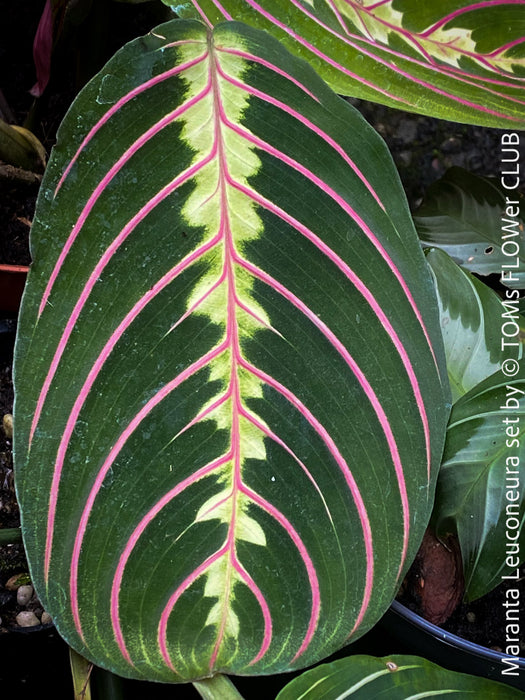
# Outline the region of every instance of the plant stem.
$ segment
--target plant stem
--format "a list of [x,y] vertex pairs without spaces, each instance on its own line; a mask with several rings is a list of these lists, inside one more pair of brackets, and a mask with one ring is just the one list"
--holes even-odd
[[22,539],[21,528],[4,528],[0,530],[0,546],[3,545],[21,543]]
[[204,700],[244,700],[228,677],[218,674],[210,678],[192,682],[194,686]]
[[91,700],[90,677],[93,666],[92,664],[70,647],[69,649],[70,661],[70,665],[74,690],[74,700]]

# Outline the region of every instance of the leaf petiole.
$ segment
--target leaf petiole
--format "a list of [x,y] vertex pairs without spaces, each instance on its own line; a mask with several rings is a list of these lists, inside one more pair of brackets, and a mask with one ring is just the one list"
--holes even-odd
[[237,690],[234,685],[227,676],[218,674],[209,678],[193,682],[194,686],[204,700],[243,700],[242,696]]

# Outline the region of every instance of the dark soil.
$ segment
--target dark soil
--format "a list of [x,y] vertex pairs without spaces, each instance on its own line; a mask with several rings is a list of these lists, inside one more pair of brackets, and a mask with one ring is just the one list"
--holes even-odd
[[11,264],[28,265],[30,261],[28,238],[39,186],[38,180],[32,183],[7,181],[0,179],[0,264]]
[[[13,488],[13,469],[11,447],[11,441],[7,439],[4,430],[0,430],[0,527],[5,528],[17,527],[19,523],[19,514]],[[6,359],[0,368],[0,417],[12,413],[13,397],[13,392],[11,378],[11,361]]]
[[[16,618],[17,614],[27,608],[17,605],[16,591],[7,590],[5,584],[14,574],[28,574],[28,568],[22,544],[0,545],[0,633],[17,627]],[[12,443],[6,436],[4,430],[0,430],[0,529],[7,528],[15,528],[20,525],[19,510],[15,495],[12,456]],[[0,343],[3,352],[0,358],[0,420],[4,415],[12,413],[13,397],[13,391],[11,377],[11,354],[14,337],[12,332],[13,322],[9,321],[4,327],[4,332],[0,334]]]
[[[505,638],[506,612],[505,603],[507,590],[521,587],[525,573],[525,567],[521,568],[519,581],[509,579],[502,582],[498,587],[481,598],[471,602],[462,602],[464,598],[464,582],[459,544],[454,537],[449,537],[444,544],[427,531],[417,556],[406,577],[398,598],[406,607],[445,630],[465,639],[498,652],[504,652],[506,645]],[[525,652],[525,635],[521,627],[519,640],[522,656]],[[519,619],[523,619],[525,611],[525,602],[521,596],[519,610]]]
[[[499,176],[501,169],[501,145],[500,141],[503,130],[462,124],[429,118],[350,98],[351,102],[386,141],[397,168],[412,211],[416,209],[429,185],[444,175],[450,167],[459,166],[481,176]],[[519,149],[521,153],[520,162],[525,159],[525,140],[521,139]]]
[[[30,125],[49,151],[53,144],[57,127],[74,96],[85,80],[125,41],[146,31],[160,20],[143,6],[109,3],[111,16],[105,18],[107,34],[103,50],[89,56],[83,31],[88,32],[89,28],[80,29],[61,46],[54,64],[53,79],[43,98],[35,105],[28,91],[35,82],[31,45],[39,18],[40,4],[24,0],[15,2],[0,0],[1,17],[10,16],[0,30],[0,87],[15,123]],[[497,175],[500,169],[500,130],[472,127],[423,117],[356,100],[351,101],[385,139],[396,163],[412,209],[416,208],[427,187],[453,165],[459,165],[481,175]],[[38,189],[38,178],[31,181],[14,177],[0,178],[0,263],[29,264],[28,237]],[[504,591],[500,588],[472,604],[461,604],[443,625],[444,628],[479,644],[501,650],[505,636],[503,608]],[[21,545],[0,546],[0,632],[15,625],[14,618],[19,609],[3,585],[12,574],[28,571]],[[0,429],[0,529],[19,525],[19,515],[14,493],[11,448],[10,442]],[[0,417],[12,411],[13,394],[10,375],[12,338],[12,322],[0,320]],[[63,57],[75,42],[82,48],[75,55],[75,61],[64,61]],[[403,601],[414,610],[420,602],[416,597]],[[93,6],[100,9],[100,3],[93,2]]]
[[[505,622],[505,609],[503,605],[506,600],[506,590],[518,587],[522,590],[525,570],[523,566],[520,570],[520,582],[510,581],[499,586],[488,594],[473,602],[460,604],[448,620],[442,626],[445,630],[482,646],[486,646],[498,652],[504,652],[506,647],[503,623]],[[519,637],[520,641],[520,656],[525,656],[525,637],[522,625]],[[525,613],[525,603],[521,595],[519,610],[519,619],[523,621]]]

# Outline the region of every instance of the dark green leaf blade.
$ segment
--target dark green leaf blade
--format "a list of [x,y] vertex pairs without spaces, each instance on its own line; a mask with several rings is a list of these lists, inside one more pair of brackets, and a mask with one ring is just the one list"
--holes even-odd
[[306,64],[293,58],[271,37],[238,24],[222,24],[211,33],[202,23],[176,20],[125,47],[81,93],[62,125],[41,192],[32,233],[33,262],[22,307],[16,353],[15,459],[26,549],[39,596],[67,641],[88,659],[121,675],[164,681],[192,680],[225,671],[247,674],[270,673],[311,664],[371,627],[387,608],[416,549],[428,519],[446,425],[448,392],[433,288],[397,175],[386,147],[356,111],[330,91]]

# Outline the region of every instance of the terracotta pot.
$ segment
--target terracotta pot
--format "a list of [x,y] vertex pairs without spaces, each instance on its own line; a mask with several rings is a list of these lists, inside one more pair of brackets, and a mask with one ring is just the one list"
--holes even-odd
[[4,316],[8,315],[13,316],[17,315],[28,271],[28,266],[16,265],[6,265],[2,264],[0,267],[0,315]]
[[403,645],[403,652],[420,656],[451,670],[484,677],[523,689],[525,678],[525,658],[520,657],[517,663],[519,670],[517,676],[501,673],[510,666],[502,662],[504,654],[471,642],[446,631],[424,619],[395,600],[380,624],[389,634]]

